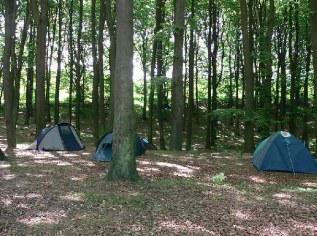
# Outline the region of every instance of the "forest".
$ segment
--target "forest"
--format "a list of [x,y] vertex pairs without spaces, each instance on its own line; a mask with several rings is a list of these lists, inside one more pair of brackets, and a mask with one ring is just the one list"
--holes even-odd
[[[299,139],[316,158],[317,150],[317,1],[282,0],[36,0],[2,0],[0,7],[0,151],[0,234],[9,235],[152,235],[242,235],[316,235],[316,199],[317,183],[312,174],[296,173],[292,162],[292,173],[259,171],[250,164],[250,158],[261,141],[278,131],[286,131]],[[75,128],[84,148],[78,152],[51,152],[27,150],[26,145],[38,137],[46,126],[69,123]],[[113,132],[113,158],[111,163],[99,163],[91,160],[100,142],[109,132]],[[137,132],[158,150],[148,150],[140,157],[135,157],[135,140]]]
[[[174,24],[174,1],[146,1],[139,0],[134,3],[133,19],[134,23],[134,103],[139,119],[147,121],[146,134],[150,141],[157,135],[160,150],[165,149],[175,142],[181,143],[184,138],[186,151],[193,149],[193,135],[204,136],[204,147],[209,149],[216,145],[220,122],[235,135],[244,135],[244,151],[253,152],[255,145],[255,131],[262,138],[266,137],[275,130],[288,130],[296,136],[300,137],[312,152],[316,152],[315,113],[315,82],[316,72],[315,39],[316,29],[313,11],[314,2],[287,1],[250,1],[244,5],[232,0],[185,1],[182,26]],[[51,1],[20,1],[7,8],[11,15],[5,16],[4,4],[1,6],[0,41],[1,68],[0,72],[1,84],[1,106],[6,102],[6,121],[9,147],[16,145],[15,128],[18,121],[18,114],[22,113],[25,124],[35,123],[37,134],[46,124],[66,121],[74,124],[80,134],[84,116],[89,119],[95,142],[106,132],[113,129],[113,93],[116,41],[116,21],[114,3],[110,1]],[[174,67],[176,50],[182,55],[181,79],[177,81]],[[180,122],[185,135],[177,135],[178,141],[173,140],[173,128],[176,122]],[[172,107],[172,98],[174,93],[180,94],[177,101],[178,106]],[[172,119],[174,112],[181,113],[181,120]],[[173,35],[178,29],[183,37],[178,39]],[[198,133],[194,132],[195,124],[203,127]]]

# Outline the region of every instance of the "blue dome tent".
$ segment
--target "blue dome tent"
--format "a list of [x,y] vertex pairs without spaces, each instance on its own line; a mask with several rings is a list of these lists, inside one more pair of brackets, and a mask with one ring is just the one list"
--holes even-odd
[[[110,162],[112,159],[112,148],[113,134],[114,133],[110,132],[106,134],[99,140],[95,154],[93,157],[93,160],[101,162]],[[147,139],[143,138],[136,134],[135,137],[136,144],[135,151],[135,156],[139,156],[145,153],[145,150],[156,149],[156,148],[153,144],[149,143]]]
[[253,165],[259,170],[266,171],[284,171],[296,173],[317,173],[317,164],[312,156],[309,151],[302,142],[288,132],[279,131],[274,133],[269,137],[260,143],[256,149],[253,155],[252,160]]
[[37,139],[27,148],[32,150],[55,151],[76,151],[84,149],[84,145],[81,142],[74,127],[70,124],[66,123],[61,123],[48,127],[44,128],[37,137]]

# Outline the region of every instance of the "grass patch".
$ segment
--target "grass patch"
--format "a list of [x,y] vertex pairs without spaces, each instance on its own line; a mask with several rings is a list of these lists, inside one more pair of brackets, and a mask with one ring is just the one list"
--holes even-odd
[[197,183],[197,181],[190,179],[156,179],[144,185],[151,186],[159,186],[164,187],[183,186],[191,187],[196,188],[202,191],[207,191],[207,187],[199,183]]
[[224,185],[224,182],[226,178],[225,174],[222,172],[219,173],[212,177],[211,181],[215,184],[218,185]]
[[317,189],[311,188],[306,188],[295,186],[290,185],[286,185],[285,187],[285,184],[283,188],[282,186],[282,191],[297,193],[317,193]]
[[103,204],[101,205],[106,206],[121,206],[135,208],[144,208],[148,207],[148,203],[146,199],[141,196],[124,197],[118,196],[110,196],[112,195],[93,193],[94,194],[88,193],[84,193],[83,197],[86,202]]

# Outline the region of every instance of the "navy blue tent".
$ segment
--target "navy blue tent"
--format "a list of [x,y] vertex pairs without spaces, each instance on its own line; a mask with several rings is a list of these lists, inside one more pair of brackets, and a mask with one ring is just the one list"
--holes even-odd
[[[93,156],[93,160],[99,161],[102,162],[110,162],[112,159],[112,148],[113,134],[114,133],[110,132],[106,134],[99,140],[96,151],[95,155]],[[135,152],[135,156],[139,156],[143,154],[144,154],[146,149],[156,149],[154,145],[150,144],[145,138],[141,138],[140,136],[136,134],[135,137],[136,143]]]
[[42,130],[35,141],[27,149],[39,150],[50,151],[75,151],[82,150],[84,147],[79,138],[74,127],[70,124],[66,123],[61,123],[42,129]]
[[281,171],[307,173],[317,173],[317,164],[312,156],[309,151],[302,142],[288,132],[279,131],[274,133],[269,137],[260,143],[256,149],[253,156],[252,161],[253,165],[259,170],[268,171]]

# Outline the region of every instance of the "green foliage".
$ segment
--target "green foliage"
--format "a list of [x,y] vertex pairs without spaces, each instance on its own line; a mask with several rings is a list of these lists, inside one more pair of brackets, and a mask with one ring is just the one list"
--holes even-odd
[[219,173],[212,177],[211,181],[215,184],[218,185],[224,185],[224,182],[226,178],[225,174],[222,172]]
[[218,109],[213,112],[214,113],[208,114],[213,120],[215,118],[221,120],[228,120],[233,118],[242,119],[244,116],[244,111],[241,109],[231,108],[228,108],[224,109]]

